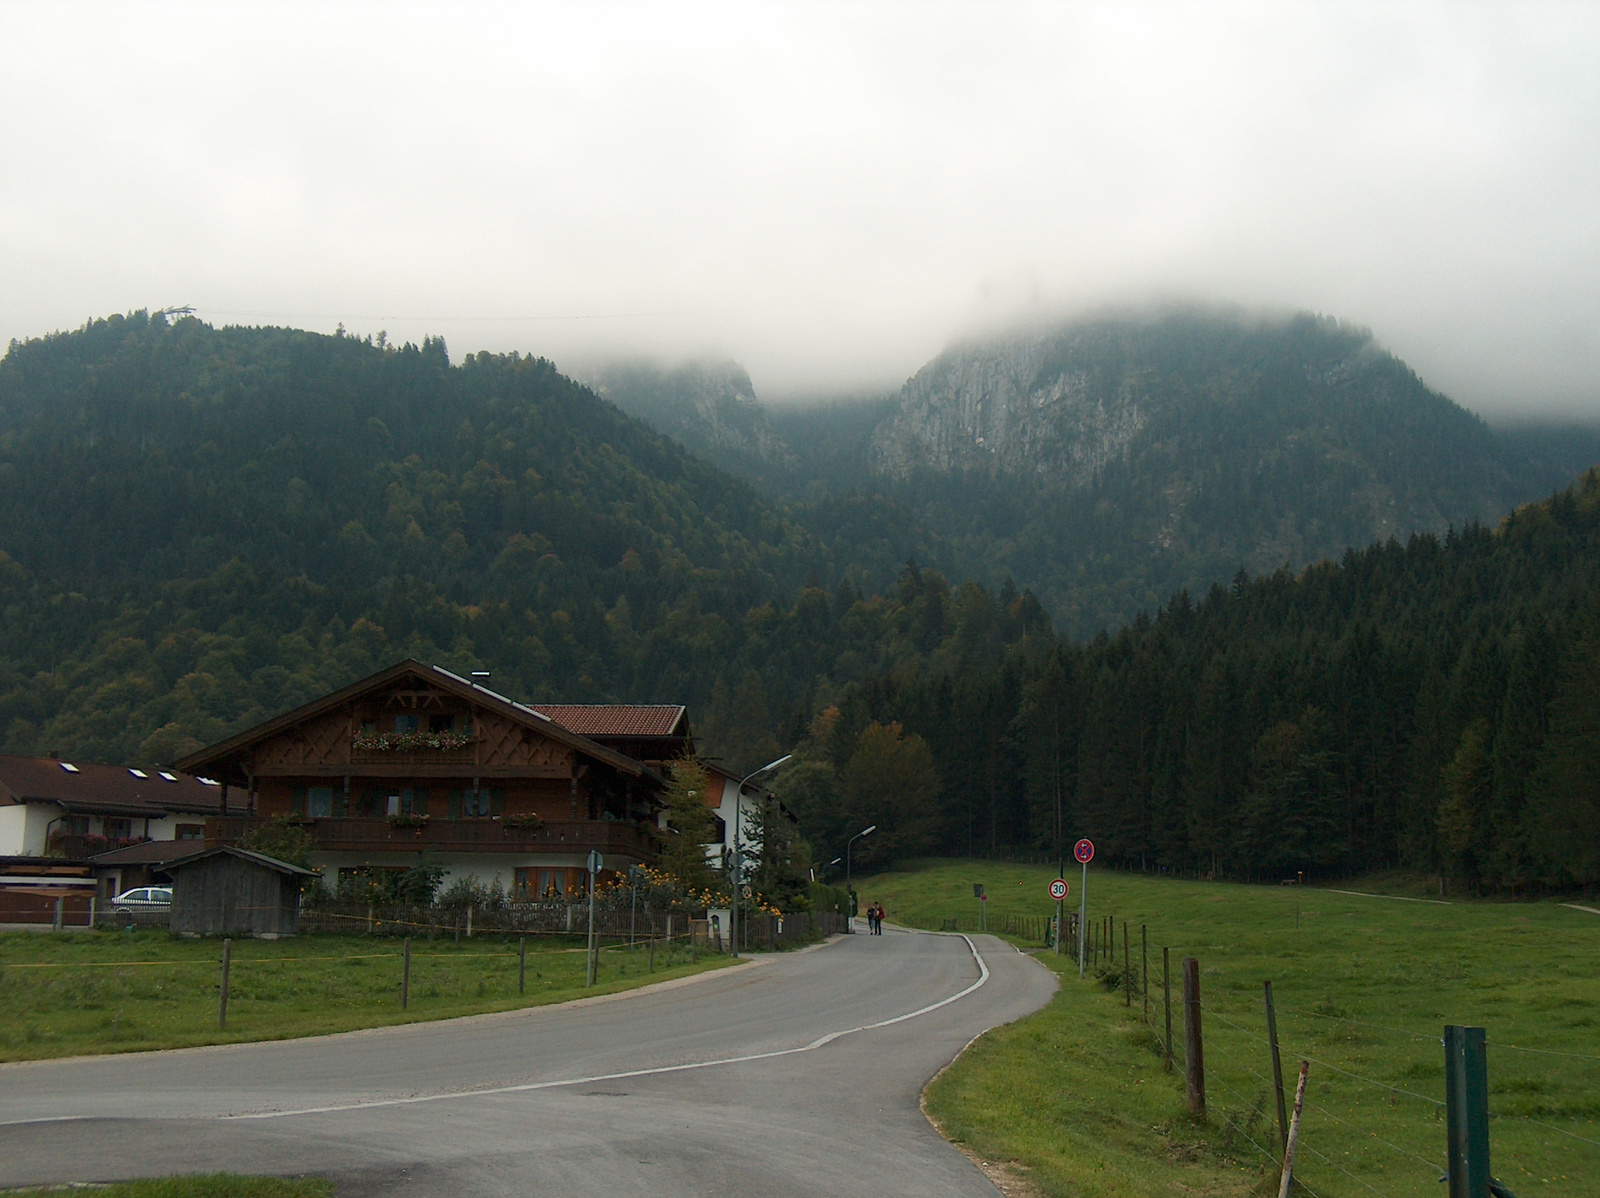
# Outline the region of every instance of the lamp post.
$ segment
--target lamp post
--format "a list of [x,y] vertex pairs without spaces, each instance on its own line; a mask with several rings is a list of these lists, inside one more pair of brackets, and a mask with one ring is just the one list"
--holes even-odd
[[733,847],[733,896],[730,911],[730,941],[729,956],[738,957],[738,913],[741,901],[742,879],[742,847],[740,841],[740,820],[744,787],[751,778],[783,765],[792,758],[792,754],[787,754],[746,775],[738,784],[735,797],[735,817]]
[[[851,894],[851,851],[854,841],[870,834],[876,830],[876,825],[871,825],[848,839],[845,859],[847,868],[846,875],[846,881],[847,895]],[[849,930],[853,933],[854,900],[852,896],[851,903],[852,909],[847,915]]]

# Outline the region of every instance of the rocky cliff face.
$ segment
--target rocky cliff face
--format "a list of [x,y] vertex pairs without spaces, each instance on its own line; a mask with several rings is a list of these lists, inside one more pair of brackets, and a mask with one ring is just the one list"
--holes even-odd
[[678,440],[693,452],[720,464],[731,459],[752,458],[779,463],[789,459],[789,451],[775,432],[744,368],[735,362],[701,360],[668,367],[646,362],[611,362],[573,370],[571,374],[628,413]]
[[877,432],[870,457],[875,470],[902,476],[918,465],[947,470],[989,465],[1038,474],[1066,483],[1087,483],[1110,462],[1121,457],[1147,422],[1156,381],[1136,363],[1128,328],[1100,325],[1042,332],[956,346],[937,357],[906,383],[897,412]]

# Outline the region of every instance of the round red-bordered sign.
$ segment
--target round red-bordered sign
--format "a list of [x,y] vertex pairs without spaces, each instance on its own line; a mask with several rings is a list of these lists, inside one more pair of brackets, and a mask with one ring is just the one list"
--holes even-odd
[[1070,888],[1065,879],[1058,878],[1051,881],[1048,888],[1050,897],[1054,900],[1061,901],[1068,895]]
[[1074,857],[1079,863],[1086,864],[1092,860],[1094,855],[1094,844],[1086,838],[1078,841],[1074,847]]

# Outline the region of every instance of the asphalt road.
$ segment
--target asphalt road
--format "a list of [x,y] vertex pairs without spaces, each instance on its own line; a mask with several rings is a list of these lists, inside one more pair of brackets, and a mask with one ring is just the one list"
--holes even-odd
[[689,982],[577,1004],[291,1041],[0,1066],[0,1185],[102,1180],[201,1171],[326,1175],[335,1179],[340,1197],[585,1194],[673,1196],[995,1195],[990,1182],[926,1123],[917,1103],[922,1086],[978,1033],[1040,1008],[1055,990],[1054,975],[1000,940],[890,931],[881,938],[858,934],[818,949],[766,958]]

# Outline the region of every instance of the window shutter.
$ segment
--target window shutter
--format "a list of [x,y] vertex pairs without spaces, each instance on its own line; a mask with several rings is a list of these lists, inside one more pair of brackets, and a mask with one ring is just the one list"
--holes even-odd
[[498,817],[502,816],[504,811],[504,788],[494,788],[489,791],[490,811],[491,816]]
[[293,787],[290,793],[290,814],[303,817],[306,813],[306,789],[302,787]]
[[429,792],[427,788],[414,788],[409,791],[409,812],[414,815],[425,816],[429,815]]
[[332,810],[334,818],[346,818],[349,813],[349,805],[348,796],[342,788],[335,790],[332,802]]
[[461,791],[451,789],[448,793],[448,811],[447,818],[456,820],[461,819],[462,797]]

